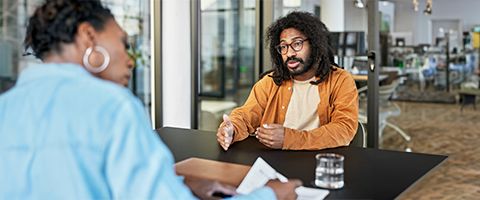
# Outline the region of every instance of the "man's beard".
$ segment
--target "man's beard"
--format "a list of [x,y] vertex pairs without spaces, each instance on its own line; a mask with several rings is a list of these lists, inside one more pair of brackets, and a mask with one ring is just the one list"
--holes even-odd
[[[283,63],[284,67],[288,70],[290,76],[296,76],[301,75],[309,71],[313,66],[313,59],[309,58],[305,62],[303,59],[295,57],[290,57]],[[296,70],[294,71],[293,71],[289,68],[288,67],[288,62],[294,60],[292,61],[297,61],[300,63]]]

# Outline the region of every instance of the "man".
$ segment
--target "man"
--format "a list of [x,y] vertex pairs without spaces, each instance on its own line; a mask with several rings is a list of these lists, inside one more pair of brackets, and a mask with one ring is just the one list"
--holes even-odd
[[267,40],[269,44],[269,49],[274,66],[272,72],[262,78],[254,86],[244,105],[233,110],[230,117],[224,115],[224,121],[220,126],[217,132],[217,140],[226,151],[233,142],[241,141],[250,135],[255,135],[261,143],[268,147],[275,149],[292,149],[292,150],[329,148],[348,145],[354,136],[357,128],[358,108],[358,95],[354,81],[350,74],[337,66],[333,61],[333,52],[328,42],[328,29],[319,19],[311,14],[303,12],[293,12],[271,24],[267,32]]

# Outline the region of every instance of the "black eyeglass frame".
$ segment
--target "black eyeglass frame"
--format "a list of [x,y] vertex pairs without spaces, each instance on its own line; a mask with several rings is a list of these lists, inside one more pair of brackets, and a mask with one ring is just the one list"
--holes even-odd
[[[308,38],[304,39],[297,39],[293,41],[289,44],[280,44],[274,47],[279,54],[284,55],[288,53],[289,48],[291,48],[293,51],[298,52],[302,50],[304,45],[302,44],[306,41],[310,41],[309,40]],[[299,49],[296,49],[291,45],[297,42],[300,42],[300,46]],[[283,54],[282,51],[280,47],[284,45],[288,46]]]

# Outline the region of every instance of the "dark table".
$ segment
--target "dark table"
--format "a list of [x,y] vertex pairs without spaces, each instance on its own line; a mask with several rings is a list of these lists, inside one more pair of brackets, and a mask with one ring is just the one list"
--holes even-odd
[[350,199],[354,198],[369,199],[392,199],[396,197],[428,172],[447,158],[446,156],[401,152],[355,147],[344,147],[312,151],[297,151],[275,150],[265,147],[252,136],[243,141],[235,143],[225,152],[216,141],[216,136],[214,132],[165,127],[156,130],[163,141],[173,153],[176,162],[192,157],[249,165],[253,165],[256,158],[260,156],[275,169],[282,174],[289,178],[297,178],[303,181],[305,187],[314,187],[313,183],[316,163],[314,156],[318,153],[325,152],[331,152],[345,155],[344,166],[345,172],[344,176],[345,184],[344,188],[337,190],[331,190],[326,199]]

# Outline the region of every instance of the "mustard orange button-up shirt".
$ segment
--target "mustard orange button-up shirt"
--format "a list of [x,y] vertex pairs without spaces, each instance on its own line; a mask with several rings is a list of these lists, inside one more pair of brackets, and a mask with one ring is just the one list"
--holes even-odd
[[[329,148],[348,145],[353,138],[356,132],[358,124],[358,95],[355,83],[353,79],[349,73],[342,69],[336,67],[336,70],[332,70],[327,79],[320,83],[318,87],[320,98],[320,102],[317,107],[317,111],[320,121],[320,127],[308,131],[285,128],[285,136],[283,145],[283,149],[300,150],[306,149],[308,150]],[[291,87],[294,85],[292,80],[283,81],[281,86],[277,86],[271,77],[265,76],[254,85],[249,96],[244,105],[233,110],[230,116],[235,129],[234,142],[243,140],[259,126],[266,123],[284,124],[285,118],[292,92]]]

